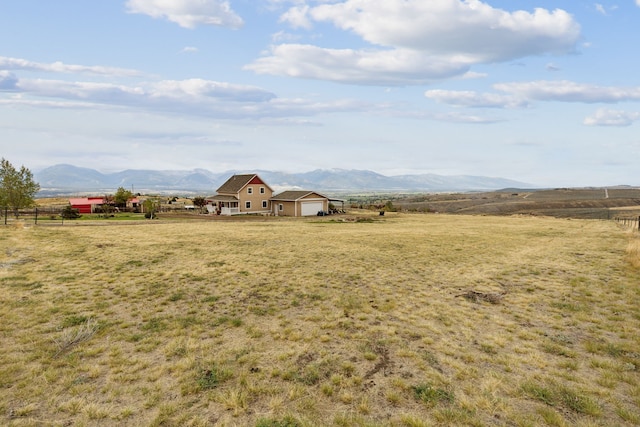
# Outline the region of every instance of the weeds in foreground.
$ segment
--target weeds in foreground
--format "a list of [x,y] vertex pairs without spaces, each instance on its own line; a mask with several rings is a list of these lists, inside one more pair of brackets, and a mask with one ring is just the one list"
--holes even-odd
[[95,320],[90,318],[85,321],[84,322],[68,328],[65,328],[58,338],[55,338],[54,341],[58,349],[53,357],[57,357],[61,354],[69,350],[77,345],[90,339],[91,339],[98,330],[98,324]]

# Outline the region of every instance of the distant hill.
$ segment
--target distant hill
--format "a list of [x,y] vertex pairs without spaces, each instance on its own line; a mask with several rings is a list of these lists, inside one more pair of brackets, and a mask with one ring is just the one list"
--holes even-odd
[[530,184],[503,178],[476,176],[447,176],[431,174],[388,176],[366,170],[346,170],[342,169],[318,170],[293,174],[271,171],[227,171],[216,173],[202,169],[186,171],[132,170],[111,173],[102,173],[96,170],[63,164],[58,164],[34,173],[34,177],[41,185],[43,194],[57,194],[101,192],[114,192],[119,186],[137,192],[187,192],[207,194],[214,194],[216,189],[235,173],[257,173],[276,191],[298,188],[329,192],[345,192],[418,191],[431,192],[493,190],[508,188],[532,188]]

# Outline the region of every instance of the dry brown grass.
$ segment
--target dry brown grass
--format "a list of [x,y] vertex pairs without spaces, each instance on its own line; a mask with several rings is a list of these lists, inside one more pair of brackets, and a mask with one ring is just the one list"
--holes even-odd
[[640,234],[637,233],[631,237],[628,245],[627,250],[628,257],[630,264],[636,268],[640,268]]
[[[0,228],[0,425],[263,425],[345,426],[500,425],[638,425],[640,401],[640,271],[627,261],[637,246],[613,222],[521,217],[479,217],[388,214],[384,218],[372,217],[370,222],[335,222],[331,217],[306,220],[195,222],[100,226],[10,227]],[[64,337],[77,337],[90,323],[92,333],[60,351]]]

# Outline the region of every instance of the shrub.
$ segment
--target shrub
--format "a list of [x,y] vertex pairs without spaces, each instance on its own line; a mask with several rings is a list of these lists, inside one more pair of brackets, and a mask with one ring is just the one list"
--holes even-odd
[[71,207],[71,205],[69,205],[64,208],[63,208],[60,214],[62,218],[67,219],[76,219],[81,217],[80,213],[79,215],[79,210]]

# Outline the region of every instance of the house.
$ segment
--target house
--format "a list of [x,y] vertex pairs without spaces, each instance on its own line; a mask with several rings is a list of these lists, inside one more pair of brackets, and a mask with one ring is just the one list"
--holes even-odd
[[77,209],[80,214],[90,214],[100,210],[101,207],[104,203],[104,197],[83,197],[81,198],[70,198],[69,203],[73,209]]
[[273,195],[273,190],[256,174],[239,174],[231,177],[221,186],[217,190],[215,196],[208,198],[211,203],[208,207],[208,209],[222,215],[251,214],[267,214],[271,212],[271,207],[270,200]]
[[329,198],[314,191],[300,190],[292,190],[290,191],[285,191],[271,198],[271,201],[274,215],[285,216],[316,216],[320,212],[324,213],[329,211]]
[[139,198],[138,197],[134,197],[134,198],[128,200],[126,204],[126,208],[129,210],[136,212],[136,211],[140,210],[141,206],[141,202]]

